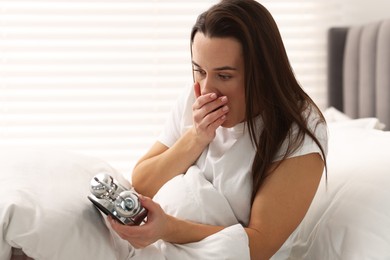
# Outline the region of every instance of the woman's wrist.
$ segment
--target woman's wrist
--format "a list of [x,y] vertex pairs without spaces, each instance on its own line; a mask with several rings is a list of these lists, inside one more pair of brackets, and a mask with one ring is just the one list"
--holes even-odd
[[174,243],[175,238],[175,234],[177,234],[177,223],[178,219],[170,215],[167,215],[167,220],[165,228],[165,231],[163,235],[162,240],[167,241],[165,242],[170,242]]
[[198,146],[200,150],[204,150],[207,146],[212,140],[208,139],[203,136],[199,135],[194,125],[189,131],[191,135],[191,140],[195,141],[194,142],[194,145]]

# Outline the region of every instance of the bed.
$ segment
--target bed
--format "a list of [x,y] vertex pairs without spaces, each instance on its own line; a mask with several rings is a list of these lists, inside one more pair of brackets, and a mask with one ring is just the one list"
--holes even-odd
[[273,259],[390,259],[390,188],[390,128],[390,20],[382,20],[367,24],[350,27],[331,28],[328,32],[328,107],[324,112],[329,128],[328,177],[327,182],[323,180],[305,219]]
[[[390,162],[390,68],[390,19],[359,26],[329,29],[328,83],[329,107],[324,111],[329,127],[329,145],[327,179],[323,178],[313,202],[303,221],[272,259],[341,259],[345,260],[364,259],[390,259]],[[87,199],[89,182],[96,173],[107,172],[123,183],[127,182],[122,175],[101,159],[64,151],[45,151],[29,148],[22,151],[0,150],[0,231],[1,235],[0,250],[0,260],[33,258],[38,260],[93,259],[125,259],[127,246],[107,228],[102,217]],[[204,251],[200,258],[190,254],[179,259],[245,259],[232,255],[228,257],[221,255],[230,249],[234,251],[245,250],[245,243],[240,244],[244,238],[234,235],[235,230],[228,230],[218,248],[198,249]],[[191,209],[193,202],[184,196],[178,203],[187,203]],[[220,241],[219,237],[207,240],[207,245]],[[147,257],[137,259],[154,259],[153,252]],[[190,209],[187,214],[197,215]]]

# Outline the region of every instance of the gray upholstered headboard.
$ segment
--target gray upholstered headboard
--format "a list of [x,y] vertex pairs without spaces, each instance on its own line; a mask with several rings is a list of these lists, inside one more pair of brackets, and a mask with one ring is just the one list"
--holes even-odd
[[377,117],[382,122],[386,124],[386,130],[390,130],[390,19],[359,26],[349,27],[330,28],[328,35],[328,106],[332,106],[345,113],[352,118],[371,117]]

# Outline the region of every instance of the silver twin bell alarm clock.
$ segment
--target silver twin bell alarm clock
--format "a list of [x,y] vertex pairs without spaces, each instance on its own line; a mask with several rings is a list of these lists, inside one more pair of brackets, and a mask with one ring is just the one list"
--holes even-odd
[[141,204],[138,195],[133,188],[127,189],[121,185],[108,174],[102,173],[93,177],[90,184],[90,191],[91,193],[88,197],[91,202],[101,211],[106,215],[110,215],[124,225],[140,225],[144,220],[147,215],[147,211]]

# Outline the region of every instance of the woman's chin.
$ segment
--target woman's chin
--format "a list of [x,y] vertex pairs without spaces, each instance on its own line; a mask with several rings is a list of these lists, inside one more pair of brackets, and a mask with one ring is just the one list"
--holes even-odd
[[231,128],[245,121],[246,120],[234,120],[228,116],[227,116],[226,120],[224,122],[221,126],[225,128]]
[[228,117],[221,126],[225,128],[229,128],[233,127],[238,123],[235,123],[230,120],[229,119]]

